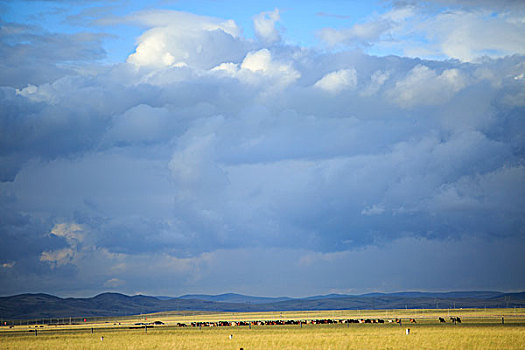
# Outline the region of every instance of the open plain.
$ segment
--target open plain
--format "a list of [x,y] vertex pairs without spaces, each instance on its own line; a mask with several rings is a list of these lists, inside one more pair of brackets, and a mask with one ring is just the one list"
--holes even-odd
[[[525,349],[525,309],[450,309],[434,310],[357,310],[276,312],[264,313],[213,313],[209,314],[181,313],[163,313],[97,320],[79,324],[48,324],[26,324],[22,320],[12,327],[2,326],[0,333],[0,349],[242,349],[441,349]],[[311,321],[320,319],[339,320],[382,320],[386,323],[350,323],[312,324]],[[213,323],[219,321],[246,322],[250,325],[236,326],[191,326],[192,322],[204,322]],[[256,321],[266,320],[281,321],[294,320],[302,323],[292,325],[255,325]],[[452,323],[449,317],[460,317],[461,323]],[[156,321],[162,321],[162,325],[152,325]],[[447,321],[441,324],[439,317]],[[394,322],[397,317],[401,324]],[[150,324],[147,328],[143,324]]]

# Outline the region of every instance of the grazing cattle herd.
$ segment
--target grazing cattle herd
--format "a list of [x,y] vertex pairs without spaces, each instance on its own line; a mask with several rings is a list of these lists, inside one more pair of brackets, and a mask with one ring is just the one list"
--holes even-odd
[[[399,318],[391,319],[386,321],[382,319],[321,319],[299,320],[267,320],[245,321],[227,321],[205,322],[207,321],[199,322],[191,322],[190,324],[182,323],[176,323],[176,327],[213,327],[236,326],[260,326],[283,325],[306,325],[311,324],[311,325],[334,324],[349,324],[353,323],[358,324],[373,324],[396,323],[401,325],[403,321]],[[461,319],[458,317],[449,317],[454,324],[461,323]],[[439,323],[446,323],[445,319],[439,316]],[[416,319],[410,318],[409,323],[417,323]]]
[[[260,326],[283,325],[305,325],[310,324],[317,325],[321,324],[354,323],[385,323],[385,321],[381,319],[314,319],[310,320],[268,320],[246,321],[228,321],[206,322],[191,322],[190,327],[210,327],[233,326]],[[184,323],[177,323],[176,325],[180,327],[187,327],[188,325]]]

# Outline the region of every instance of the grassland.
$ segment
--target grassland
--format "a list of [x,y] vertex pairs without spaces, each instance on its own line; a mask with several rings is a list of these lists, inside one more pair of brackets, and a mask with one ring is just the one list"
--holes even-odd
[[[17,325],[12,328],[0,327],[0,349],[241,349],[435,349],[525,349],[525,309],[479,309],[445,310],[396,310],[288,312],[279,313],[215,313],[211,314],[177,313],[154,314],[104,320],[94,323],[71,325],[39,325],[35,336],[35,325]],[[302,320],[323,318],[338,319],[379,318],[383,319],[402,318],[402,325],[387,322],[383,324],[347,324],[319,325],[216,327],[175,327],[177,323],[189,323],[197,321],[237,321],[293,319]],[[147,322],[161,320],[165,325],[148,328],[132,328],[136,322]],[[459,316],[462,320],[461,324],[450,323],[448,316]],[[440,324],[437,317],[445,317],[448,323]],[[416,319],[417,323],[408,323],[410,318]],[[410,328],[410,334],[406,335],[406,328]],[[500,321],[504,316],[505,324]]]

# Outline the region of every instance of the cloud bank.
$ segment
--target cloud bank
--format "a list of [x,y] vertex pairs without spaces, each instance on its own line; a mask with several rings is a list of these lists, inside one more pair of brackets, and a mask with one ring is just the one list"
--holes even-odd
[[[13,59],[0,87],[1,119],[0,157],[1,171],[0,275],[3,294],[42,289],[56,293],[87,294],[113,288],[130,293],[169,294],[234,291],[259,295],[302,295],[340,291],[419,289],[521,289],[525,284],[523,259],[518,258],[524,246],[525,195],[524,132],[525,62],[521,46],[522,23],[515,23],[509,13],[487,19],[484,13],[440,13],[420,32],[428,36],[431,27],[436,35],[427,39],[449,57],[460,60],[436,60],[394,56],[381,57],[354,50],[325,51],[283,44],[275,27],[280,11],[261,13],[253,18],[257,39],[245,39],[235,21],[164,10],[138,12],[124,19],[147,27],[125,62],[89,70],[62,69],[57,62],[78,58],[76,48],[63,57],[34,56],[36,73],[21,74],[31,55],[9,53]],[[344,31],[327,30],[320,35],[329,43],[378,45],[386,30],[402,34],[414,20],[414,7],[402,7]],[[495,42],[472,29],[483,25],[512,35],[507,42]],[[2,52],[7,52],[6,41],[17,51],[23,44],[19,31],[3,32]],[[102,50],[95,36],[84,43],[94,55],[83,58],[93,61]],[[468,34],[449,36],[449,21],[460,21],[456,27]],[[63,36],[55,44],[66,50],[70,37]],[[492,58],[479,56],[493,49],[498,53]],[[33,40],[48,42],[46,34]]]

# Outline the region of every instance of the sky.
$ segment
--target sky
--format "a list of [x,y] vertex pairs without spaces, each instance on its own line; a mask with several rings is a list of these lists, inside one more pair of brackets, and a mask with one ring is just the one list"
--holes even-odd
[[89,297],[104,292],[173,296],[195,293],[216,294],[232,292],[250,295],[299,297],[333,293],[358,294],[370,292],[479,290],[525,291],[525,5],[523,1],[456,0],[359,1],[355,0],[265,1],[210,0],[0,1],[0,295],[43,292],[61,296]]

